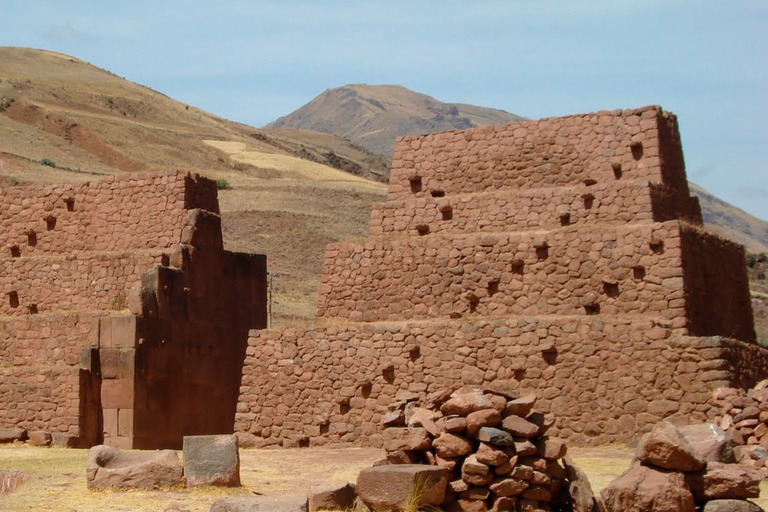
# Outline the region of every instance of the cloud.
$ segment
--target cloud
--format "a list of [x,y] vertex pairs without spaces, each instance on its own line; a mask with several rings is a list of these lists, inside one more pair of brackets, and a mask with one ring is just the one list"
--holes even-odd
[[42,36],[56,42],[74,42],[83,41],[89,38],[87,34],[80,32],[73,28],[71,24],[51,26]]

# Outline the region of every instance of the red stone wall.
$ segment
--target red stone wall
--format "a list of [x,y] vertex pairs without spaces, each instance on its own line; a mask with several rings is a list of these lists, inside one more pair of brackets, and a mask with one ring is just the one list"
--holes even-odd
[[319,445],[331,442],[352,442],[381,447],[379,420],[393,401],[412,394],[421,397],[449,386],[485,384],[497,379],[517,379],[521,393],[532,391],[538,395],[537,410],[553,413],[558,420],[553,433],[577,444],[597,444],[626,441],[667,416],[685,422],[702,422],[717,412],[710,408],[711,392],[716,387],[735,384],[726,355],[732,353],[719,338],[696,338],[677,335],[645,318],[614,315],[607,317],[524,317],[492,320],[359,324],[251,332],[235,427],[244,445]]
[[183,434],[231,432],[248,330],[266,326],[266,257],[224,252],[215,182],[195,175],[171,171],[153,175],[134,175],[75,186],[1,188],[0,194],[0,286],[3,292],[0,303],[0,425],[69,433],[86,445],[104,442],[125,447],[165,447],[180,445]]
[[388,201],[373,208],[368,242],[328,245],[318,302],[319,327],[251,333],[235,427],[244,442],[254,444],[313,445],[339,441],[378,445],[379,417],[392,401],[409,394],[423,395],[447,386],[509,380],[538,395],[537,405],[558,417],[558,435],[588,445],[627,440],[666,416],[687,423],[708,419],[712,389],[768,377],[768,366],[747,367],[738,360],[768,361],[768,350],[719,338],[697,337],[718,335],[753,342],[754,334],[743,255],[736,245],[703,232],[698,201],[689,195],[676,117],[656,106],[401,138],[395,146]]
[[[389,201],[429,195],[438,192],[450,194],[490,191],[501,188],[522,189],[565,186],[574,186],[589,180],[599,183],[616,181],[615,166],[620,168],[620,179],[643,179],[659,183],[664,181],[661,166],[660,142],[662,136],[668,140],[676,131],[676,120],[658,107],[645,107],[640,109],[586,114],[465,130],[399,138],[396,143],[390,178]],[[679,178],[673,178],[674,183],[680,183]]]
[[660,224],[562,228],[556,231],[457,236],[448,244],[438,237],[370,241],[365,244],[335,244],[328,247],[318,306],[318,317],[368,321],[438,318],[468,318],[527,315],[562,315],[587,314],[587,308],[597,307],[588,313],[649,315],[678,328],[685,327],[682,269],[680,263],[680,224],[676,221]]

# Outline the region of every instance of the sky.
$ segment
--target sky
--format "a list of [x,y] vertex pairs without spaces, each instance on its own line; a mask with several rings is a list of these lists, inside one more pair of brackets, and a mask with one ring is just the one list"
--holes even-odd
[[768,221],[768,3],[764,0],[410,0],[240,1],[160,0],[119,2],[99,0],[0,0],[3,21],[0,45],[41,48],[69,54],[192,105],[233,120],[259,127],[296,109],[326,89],[352,83],[399,84],[441,100],[498,108],[530,118],[657,104],[678,115],[689,179],[721,198]]

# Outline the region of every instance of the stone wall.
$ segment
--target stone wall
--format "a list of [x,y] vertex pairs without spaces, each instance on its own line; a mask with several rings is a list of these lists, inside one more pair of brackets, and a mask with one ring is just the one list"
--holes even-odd
[[[737,341],[681,336],[646,319],[615,315],[609,318],[585,317],[525,317],[491,320],[361,324],[291,329],[283,331],[251,331],[236,426],[242,442],[258,445],[318,445],[330,442],[356,442],[380,447],[379,420],[393,401],[411,395],[419,396],[446,387],[464,385],[482,386],[498,379],[518,382],[520,394],[533,391],[538,397],[537,410],[553,413],[557,419],[553,434],[583,445],[624,441],[666,417],[693,423],[712,419],[717,411],[711,408],[711,390],[735,384],[729,364]],[[765,350],[754,352],[761,362],[768,362]]]
[[215,183],[199,176],[171,171],[153,175],[134,175],[75,186],[21,187],[0,190],[0,222],[4,229],[0,241],[0,284],[4,294],[0,303],[0,372],[5,376],[0,386],[0,426],[19,426],[28,429],[67,433],[79,438],[83,446],[102,442],[125,447],[176,447],[184,434],[231,433],[248,330],[266,326],[266,257],[224,252]]
[[[398,139],[395,148],[388,201],[373,208],[368,242],[328,245],[318,302],[318,327],[250,333],[235,427],[243,442],[258,445],[315,445],[336,441],[379,445],[379,418],[395,400],[424,396],[448,386],[488,385],[500,379],[538,395],[537,406],[558,417],[557,434],[578,443],[594,444],[629,440],[665,416],[692,423],[710,418],[711,391],[719,386],[741,385],[768,376],[768,351],[753,344],[754,332],[742,248],[703,231],[698,201],[689,195],[676,117],[655,106],[640,109],[596,113]],[[741,363],[741,356],[756,364]]]

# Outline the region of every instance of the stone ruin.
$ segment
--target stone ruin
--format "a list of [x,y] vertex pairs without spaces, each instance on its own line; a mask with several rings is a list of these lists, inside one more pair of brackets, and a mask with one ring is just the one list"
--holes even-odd
[[317,313],[318,325],[280,330],[250,331],[235,425],[242,446],[314,446],[337,441],[382,446],[381,420],[388,412],[443,388],[504,386],[538,395],[537,410],[558,417],[549,433],[579,445],[627,441],[666,417],[683,424],[715,419],[712,390],[722,387],[748,388],[768,375],[768,351],[756,345],[743,248],[703,230],[699,202],[689,194],[676,118],[657,106],[631,110],[602,112],[398,139],[394,156],[387,202],[374,206],[368,242],[332,244],[327,248]]
[[212,180],[172,170],[155,175],[135,175],[79,185],[0,189],[0,280],[3,296],[0,305],[0,427],[15,427],[29,431],[30,437],[65,445],[91,446],[101,443],[121,448],[180,448],[184,435],[232,433],[248,330],[266,327],[266,259],[263,255],[240,254],[223,250],[216,186]]

